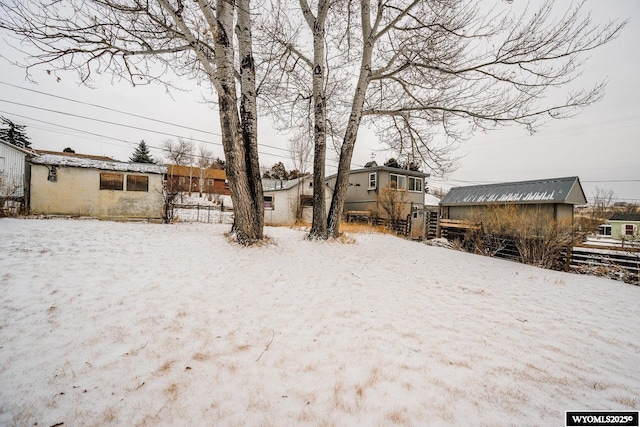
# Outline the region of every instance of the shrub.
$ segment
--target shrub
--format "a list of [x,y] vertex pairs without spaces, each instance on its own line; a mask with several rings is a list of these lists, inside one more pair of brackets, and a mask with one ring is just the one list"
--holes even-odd
[[472,251],[486,255],[494,255],[506,247],[508,242],[512,242],[517,249],[521,262],[542,267],[549,268],[556,266],[560,259],[561,253],[566,247],[574,245],[582,236],[571,218],[555,220],[550,212],[546,211],[535,205],[525,207],[513,205],[499,205],[485,208],[474,213],[474,220],[483,224],[480,230],[470,230],[466,235],[467,245]]

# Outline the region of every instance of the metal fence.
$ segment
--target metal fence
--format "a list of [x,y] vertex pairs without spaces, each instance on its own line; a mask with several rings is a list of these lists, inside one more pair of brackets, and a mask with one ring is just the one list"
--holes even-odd
[[174,221],[179,222],[191,222],[214,223],[220,223],[229,224],[233,223],[233,211],[228,208],[221,208],[221,206],[213,205],[193,205],[175,204],[172,205],[174,217]]

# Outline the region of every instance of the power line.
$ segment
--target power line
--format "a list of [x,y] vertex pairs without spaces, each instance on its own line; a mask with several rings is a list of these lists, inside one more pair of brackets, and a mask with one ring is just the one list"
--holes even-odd
[[[222,146],[222,143],[218,143],[191,137],[187,138],[183,136],[166,132],[130,125],[115,122],[107,120],[99,119],[76,114],[31,105],[3,99],[0,99],[0,102],[3,102],[24,107],[50,112],[67,116],[84,119],[117,126],[148,132],[179,138],[187,139],[202,143],[220,146]],[[288,151],[288,149],[264,144],[259,144],[263,147],[283,151]]]
[[[142,115],[100,105],[57,95],[1,81],[0,84],[19,89],[75,103],[85,105],[142,119],[190,130],[221,137],[221,134],[165,121]],[[181,138],[175,135],[118,123],[62,112],[54,110],[50,110],[30,105],[21,104],[10,101],[0,100],[4,102],[13,103],[30,108],[41,109],[59,114],[63,114],[90,120],[98,121],[119,126],[127,127],[150,132]],[[287,149],[266,144],[258,144],[262,147],[283,151],[290,151]],[[222,144],[203,140],[183,137],[183,138],[209,144],[222,146]],[[267,153],[265,154],[281,158],[289,159],[289,157]],[[359,167],[363,167],[363,165],[352,163],[353,166]],[[334,167],[338,167],[335,162],[331,162]],[[55,126],[61,126],[56,124],[51,124]],[[132,142],[122,141],[130,144]],[[105,137],[102,134],[97,136]]]
[[169,122],[138,114],[112,108],[101,105],[91,103],[77,100],[29,88],[0,81],[0,84],[27,91],[75,103],[83,105],[86,105],[104,110],[118,113],[159,123],[166,124],[185,129],[218,136],[223,136],[220,134],[215,132],[204,130]]
[[[58,127],[65,129],[90,135],[98,137],[112,140],[125,143],[133,146],[137,146],[137,143],[127,140],[110,136],[100,134],[84,130],[66,126],[22,115],[11,113],[4,111],[0,110],[3,114],[11,114],[14,116]],[[288,159],[286,156],[277,154],[270,153],[262,151],[258,154]],[[164,152],[169,151],[164,148],[148,144],[147,144],[149,148],[157,149]],[[200,155],[194,154],[195,157],[200,157]]]

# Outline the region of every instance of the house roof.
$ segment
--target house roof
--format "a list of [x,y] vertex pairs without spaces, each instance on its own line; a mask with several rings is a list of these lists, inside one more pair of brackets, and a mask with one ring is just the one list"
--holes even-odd
[[262,181],[263,191],[278,191],[287,190],[292,188],[296,186],[307,178],[311,177],[311,175],[307,175],[303,177],[290,180],[271,179],[263,178]]
[[108,161],[116,161],[110,157],[104,156],[85,154],[80,154],[73,152],[58,152],[54,151],[42,150],[37,149],[35,151],[37,155],[51,154],[53,155],[69,157],[80,158],[99,160]]
[[427,206],[435,206],[437,207],[440,203],[440,198],[436,197],[435,195],[429,194],[425,194],[424,201],[424,205]]
[[36,154],[33,150],[20,147],[19,147],[4,140],[0,139],[0,143],[9,147],[24,154],[28,156],[33,156]]
[[[172,176],[196,177],[200,177],[200,168],[196,166],[190,167],[191,166],[171,165],[167,165],[167,173]],[[203,178],[207,179],[211,179],[226,180],[227,178],[225,170],[221,169],[213,169],[209,168],[204,170],[204,174]]]
[[640,213],[616,213],[608,220],[611,221],[629,221],[640,222]]
[[453,187],[441,202],[442,206],[457,206],[513,203],[518,204],[535,204],[556,203],[577,205],[586,203],[586,198],[578,177],[567,177],[563,178],[557,178],[515,182],[458,187]]
[[[390,173],[406,175],[417,177],[425,178],[430,177],[430,173],[391,167],[387,166],[378,166],[376,161],[366,163],[364,167],[365,168],[350,170],[349,174],[351,175],[359,173],[368,173],[380,171],[386,171]],[[335,178],[338,174],[334,174],[325,178],[328,180]]]
[[113,160],[104,160],[82,157],[79,155],[72,156],[55,154],[43,154],[34,158],[30,159],[30,163],[41,165],[49,165],[73,167],[84,168],[90,168],[102,170],[143,173],[162,174],[166,173],[167,167],[153,164],[133,163],[126,163]]

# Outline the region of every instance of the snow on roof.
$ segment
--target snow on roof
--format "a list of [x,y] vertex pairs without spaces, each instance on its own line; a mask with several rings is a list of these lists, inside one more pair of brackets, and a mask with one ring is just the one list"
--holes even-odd
[[274,191],[287,190],[296,186],[301,181],[310,176],[311,175],[307,175],[303,177],[290,180],[272,179],[263,178],[262,181],[263,191]]
[[438,206],[440,203],[440,199],[434,195],[430,194],[425,194],[425,197],[424,202],[425,206]]
[[452,188],[442,201],[442,206],[471,205],[501,203],[555,203],[586,204],[586,198],[577,177],[547,179],[494,184],[458,187]]
[[164,174],[167,170],[166,166],[153,164],[131,163],[93,159],[80,157],[71,157],[62,155],[48,154],[44,154],[30,160],[32,164],[62,166],[86,168],[114,171],[160,174]]

